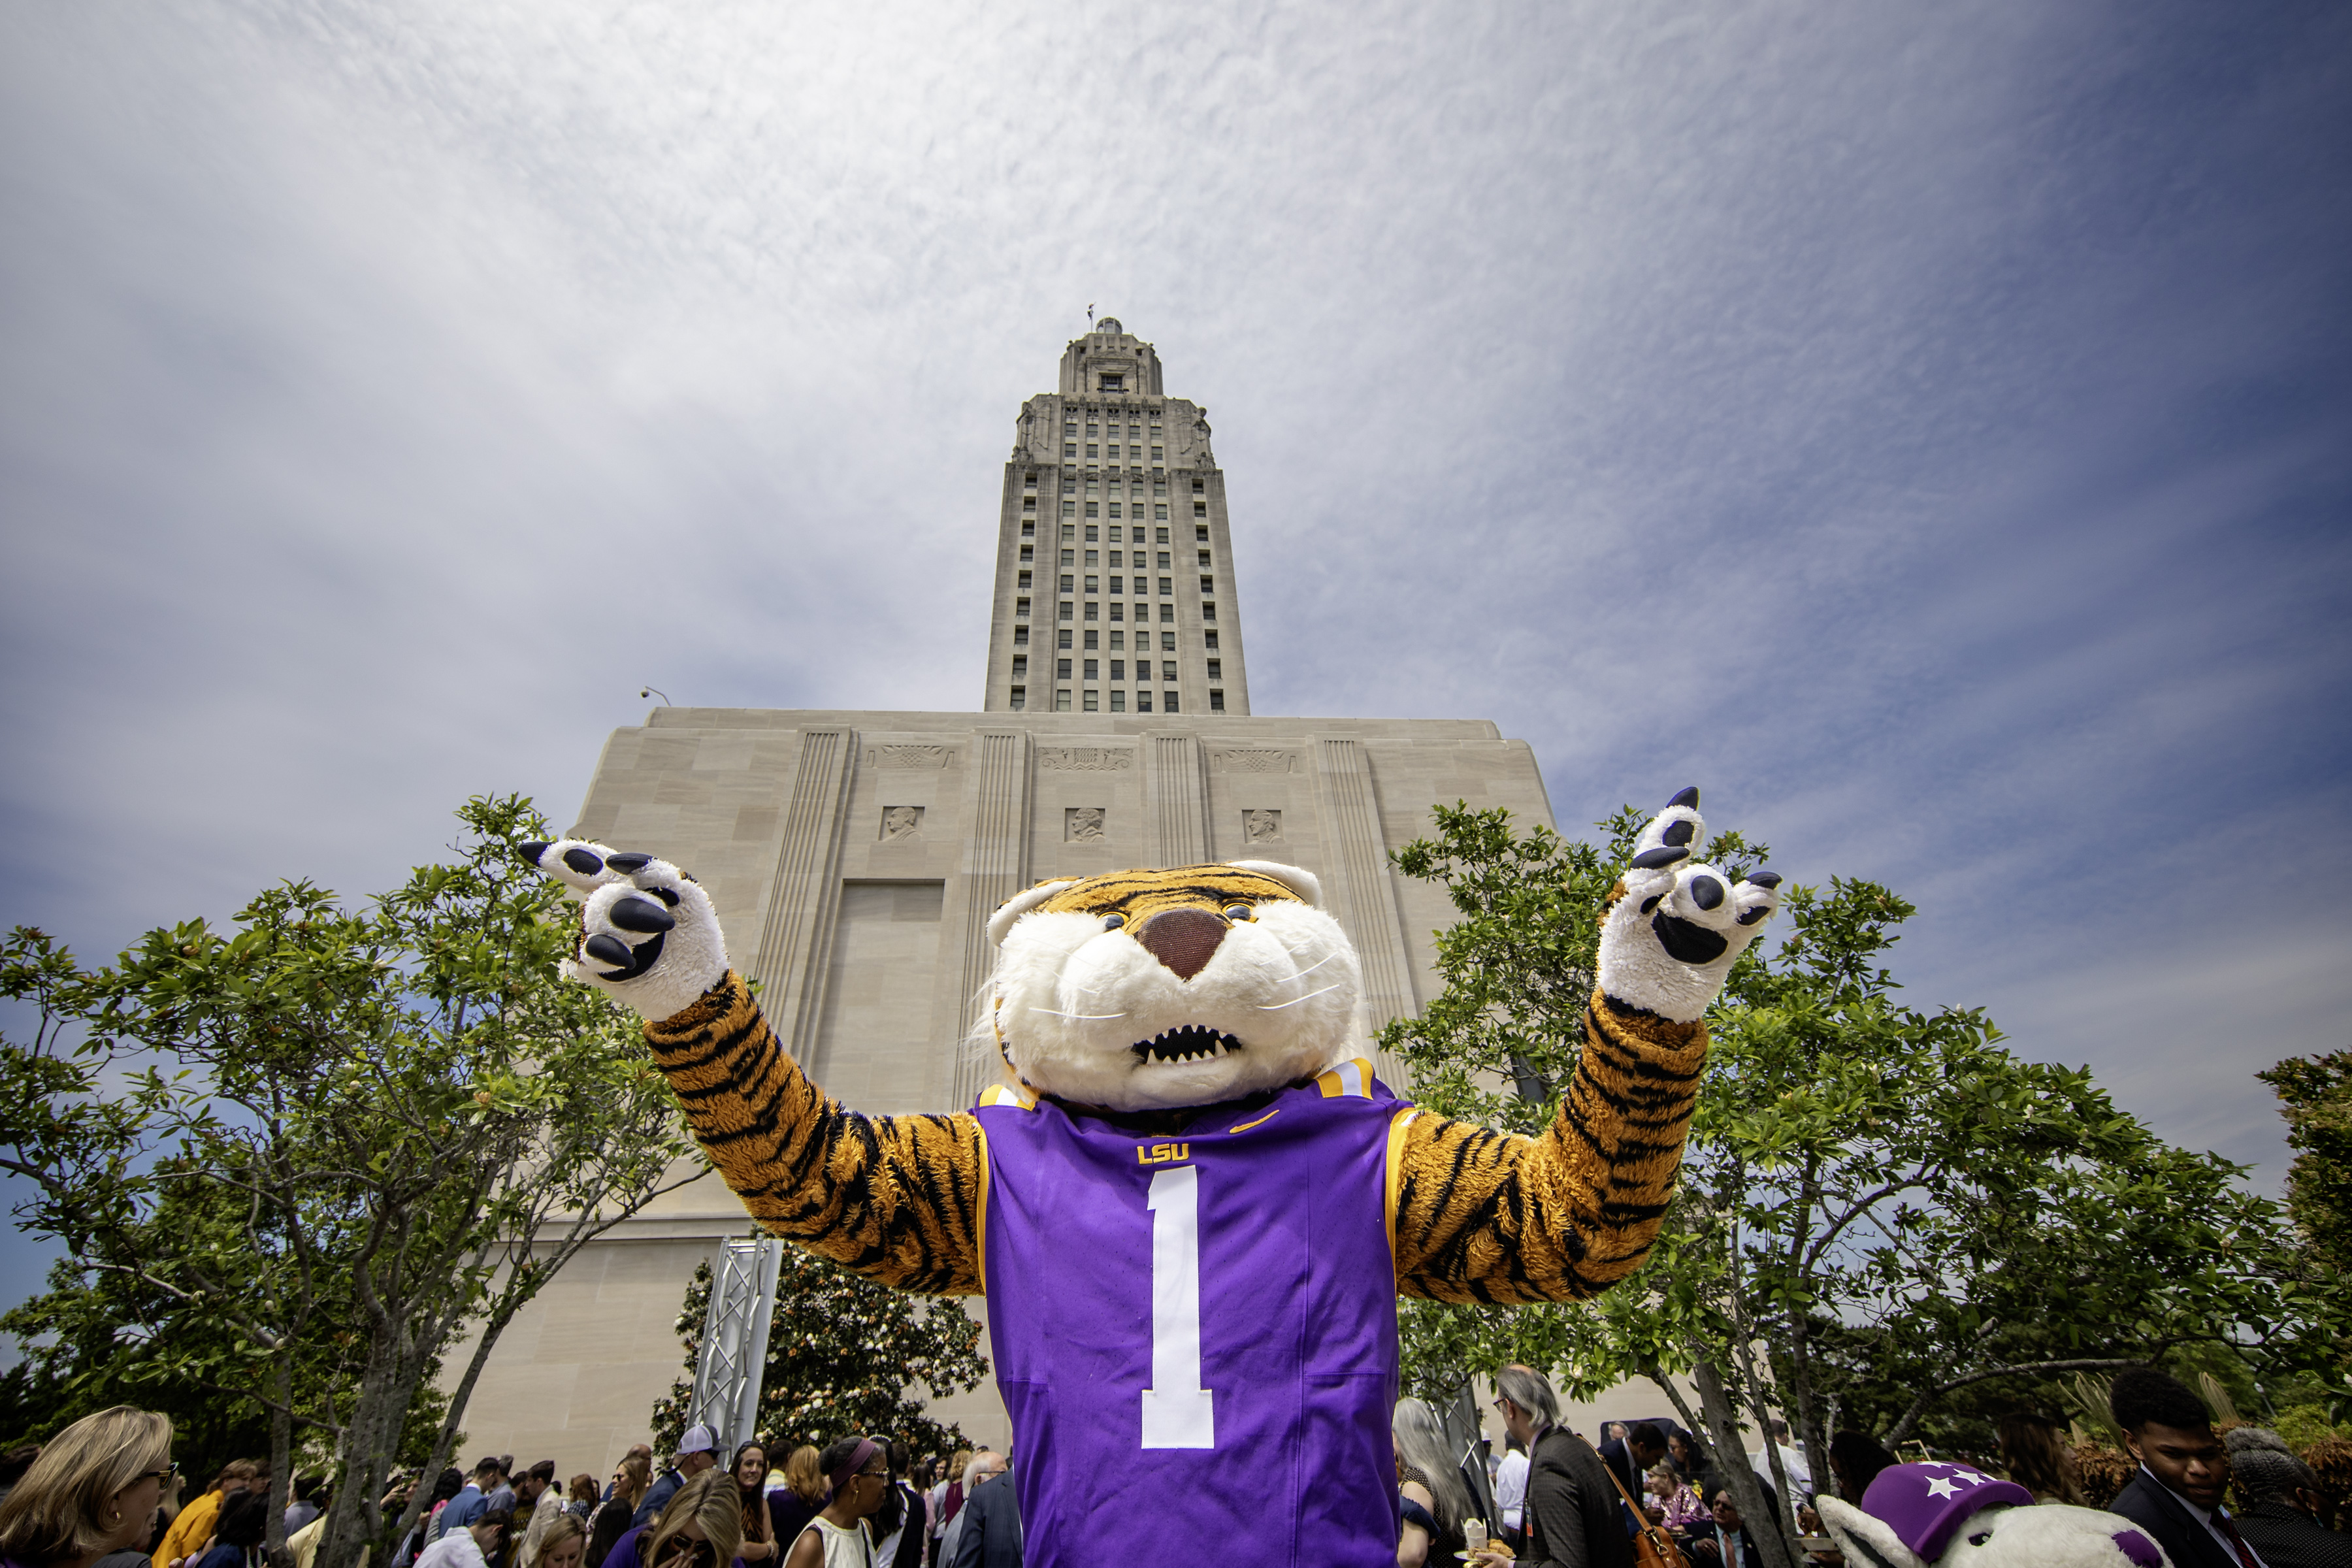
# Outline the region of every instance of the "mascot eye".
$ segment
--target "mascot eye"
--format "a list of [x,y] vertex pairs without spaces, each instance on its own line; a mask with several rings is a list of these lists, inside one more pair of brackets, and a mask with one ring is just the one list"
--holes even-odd
[[1227,920],[1236,921],[1253,921],[1255,917],[1254,906],[1243,903],[1236,903],[1226,906],[1222,912]]
[[1105,917],[1101,924],[1105,931],[1116,931],[1123,928],[1127,923],[1125,915],[1114,913]]

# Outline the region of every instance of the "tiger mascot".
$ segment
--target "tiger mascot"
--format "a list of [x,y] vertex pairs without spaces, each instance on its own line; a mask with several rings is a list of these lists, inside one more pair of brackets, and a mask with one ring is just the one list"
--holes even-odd
[[709,897],[674,865],[573,839],[525,848],[584,902],[572,974],[632,1006],[701,1144],[753,1216],[773,1232],[887,1285],[923,1293],[984,1294],[1000,1387],[1013,1425],[1016,1496],[1034,1568],[1086,1563],[1391,1564],[1400,1526],[1389,1426],[1399,1380],[1397,1294],[1508,1304],[1585,1298],[1633,1271],[1651,1246],[1674,1183],[1706,1047],[1702,1015],[1777,901],[1778,877],[1762,871],[1738,884],[1692,856],[1704,830],[1693,788],[1646,826],[1605,916],[1581,1060],[1554,1122],[1540,1137],[1512,1136],[1419,1111],[1374,1077],[1352,1029],[1361,984],[1356,953],[1306,870],[1253,860],[1046,881],[1008,900],[988,927],[998,953],[982,1040],[993,1040],[1003,1078],[967,1112],[869,1118],[828,1099],[785,1053],[728,958]]

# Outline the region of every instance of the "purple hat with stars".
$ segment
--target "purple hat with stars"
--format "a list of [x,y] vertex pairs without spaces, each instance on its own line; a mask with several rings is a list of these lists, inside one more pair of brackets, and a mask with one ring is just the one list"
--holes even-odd
[[1953,1534],[1967,1520],[1988,1506],[2032,1505],[2033,1494],[2013,1482],[1996,1479],[1967,1465],[1939,1462],[1895,1465],[1880,1471],[1868,1487],[1860,1505],[1864,1511],[1888,1524],[1905,1543],[1924,1561],[1932,1562],[1940,1557]]

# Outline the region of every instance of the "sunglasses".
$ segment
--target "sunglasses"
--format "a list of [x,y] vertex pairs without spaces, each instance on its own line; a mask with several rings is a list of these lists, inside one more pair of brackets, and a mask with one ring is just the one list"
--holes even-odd
[[133,1485],[151,1478],[157,1479],[162,1484],[168,1486],[177,1472],[177,1463],[173,1461],[161,1468],[142,1472],[132,1479]]

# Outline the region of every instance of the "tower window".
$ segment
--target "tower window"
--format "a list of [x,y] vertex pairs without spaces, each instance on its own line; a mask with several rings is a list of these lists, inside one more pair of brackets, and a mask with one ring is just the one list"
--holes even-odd
[[1151,692],[1148,690],[1139,690],[1136,694],[1136,710],[1139,713],[1149,713],[1153,711]]
[[1173,683],[1178,679],[1177,664],[1172,660],[1166,660],[1162,666],[1162,678],[1165,682]]
[[1153,515],[1156,520],[1166,520],[1169,514],[1167,505],[1163,503],[1155,503],[1153,509]]
[[1180,703],[1179,693],[1174,690],[1169,690],[1163,693],[1163,712],[1173,714],[1180,711]]
[[1074,436],[1077,434],[1077,423],[1074,420],[1065,420],[1065,434]]
[[1056,674],[1059,679],[1067,679],[1071,678],[1072,672],[1072,660],[1068,658],[1061,658],[1057,660]]
[[1025,710],[1025,687],[1016,685],[1010,688],[1010,709],[1016,711]]
[[1098,455],[1098,443],[1088,442],[1086,447],[1085,456],[1089,458],[1097,458]]
[[1088,651],[1096,651],[1099,646],[1099,632],[1096,629],[1087,629],[1084,635],[1084,648]]
[[1192,489],[1193,493],[1200,494],[1204,492],[1204,480],[1197,478],[1192,480]]
[[1027,672],[1027,658],[1024,655],[1015,655],[1012,661],[1012,675],[1014,679],[1024,679]]
[[[1099,516],[1099,503],[1096,501],[1087,501],[1085,505],[1085,515],[1088,518],[1096,518]],[[1093,537],[1093,533],[1090,529],[1089,537]]]
[[1126,662],[1120,659],[1114,659],[1110,661],[1110,670],[1109,679],[1115,682],[1124,681],[1126,675]]
[[1071,549],[1062,549],[1059,553],[1059,564],[1065,567],[1074,566],[1076,552]]
[[1207,511],[1205,502],[1196,500],[1193,504],[1194,514],[1196,518],[1205,518]]
[[1026,647],[1029,643],[1029,628],[1025,626],[1019,626],[1014,628],[1013,642],[1015,647]]
[[1073,442],[1065,442],[1065,458],[1075,458],[1078,456],[1076,444]]
[[1160,580],[1160,591],[1162,596],[1172,595],[1172,578],[1164,577]]
[[1125,647],[1125,634],[1122,630],[1110,632],[1109,647],[1114,650],[1122,650]]
[[1034,511],[1036,503],[1036,497],[1033,494],[1024,494],[1023,510],[1027,511]]
[[[1065,500],[1061,504],[1061,515],[1066,518],[1076,516],[1076,502]],[[1066,529],[1065,537],[1067,537]]]
[[1214,589],[1214,580],[1213,576],[1204,575],[1201,579],[1201,588],[1203,593],[1213,593]]
[[[1170,542],[1170,530],[1164,526],[1154,530],[1156,542],[1163,544]],[[1161,564],[1166,564],[1164,560]]]
[[[1145,530],[1139,526],[1131,529],[1130,537],[1133,542],[1139,544],[1144,542],[1146,538]],[[1138,564],[1141,564],[1141,558],[1139,552],[1138,560]]]
[[1175,619],[1175,612],[1173,605],[1169,603],[1162,603],[1160,607],[1160,620],[1164,624],[1172,624]]
[[1123,373],[1101,373],[1098,390],[1105,393],[1119,393],[1125,390],[1123,384]]
[[1060,650],[1069,650],[1073,644],[1073,634],[1070,628],[1063,628],[1058,631],[1057,647]]
[[1022,537],[1025,539],[1034,539],[1036,527],[1036,521],[1034,518],[1024,518],[1022,528]]
[[1018,574],[1017,588],[1027,589],[1032,586],[1032,574],[1026,570]]
[[1209,693],[1209,707],[1212,711],[1224,711],[1224,694],[1221,689],[1212,689]]
[[1213,680],[1222,680],[1221,658],[1213,658],[1206,660],[1207,678]]
[[1153,445],[1150,455],[1154,462],[1163,461],[1164,454],[1164,447],[1160,445]]
[[1114,602],[1109,605],[1109,619],[1115,623],[1123,620],[1123,605],[1119,603]]
[[1087,426],[1086,434],[1090,437],[1097,436],[1099,432],[1099,426],[1093,416],[1093,411],[1089,411],[1089,420]]
[[1217,629],[1210,628],[1203,631],[1204,646],[1207,650],[1215,651],[1219,649],[1219,635]]
[[1202,618],[1204,622],[1216,620],[1216,607],[1213,602],[1204,601],[1202,605]]
[[1127,693],[1123,690],[1112,690],[1109,695],[1109,710],[1113,712],[1124,712],[1126,709],[1126,700]]
[[1176,634],[1172,631],[1166,631],[1161,633],[1161,650],[1170,652],[1176,651]]
[[1073,592],[1075,579],[1072,574],[1066,574],[1059,576],[1059,592]]
[[1157,562],[1158,566],[1163,570],[1170,568],[1171,564],[1171,552],[1165,551],[1158,552]]
[[1092,689],[1086,689],[1083,693],[1083,700],[1082,707],[1084,711],[1091,712],[1098,710],[1098,692]]
[[1198,550],[1198,563],[1201,568],[1205,569],[1209,568],[1212,563],[1211,552],[1206,549]]
[[1073,603],[1069,601],[1060,601],[1058,611],[1058,619],[1066,622],[1073,619]]
[[1099,661],[1094,658],[1087,658],[1083,661],[1083,678],[1090,681],[1097,679]]
[[1116,501],[1108,502],[1108,515],[1112,518],[1118,518],[1122,515],[1121,503]]
[[1057,689],[1055,695],[1055,710],[1066,712],[1071,710],[1070,692],[1067,689]]
[[1017,619],[1024,620],[1028,617],[1030,609],[1030,600],[1026,598],[1016,599],[1015,615]]
[[[1091,524],[1087,526],[1085,532],[1086,542],[1090,543],[1098,542],[1099,526]],[[1092,509],[1090,505],[1089,513],[1091,514]]]
[[1090,600],[1086,602],[1084,619],[1088,622],[1097,622],[1099,618],[1099,605],[1095,601]]
[[1208,530],[1206,524],[1196,524],[1196,542],[1205,543],[1208,540]]

